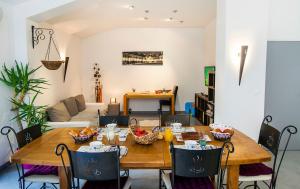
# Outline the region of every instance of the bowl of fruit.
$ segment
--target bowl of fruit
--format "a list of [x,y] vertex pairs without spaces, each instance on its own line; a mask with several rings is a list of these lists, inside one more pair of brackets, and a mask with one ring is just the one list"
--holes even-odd
[[153,128],[151,131],[147,130],[144,129],[138,126],[131,126],[129,130],[130,130],[130,132],[133,136],[135,141],[139,144],[151,144],[157,140],[158,139],[159,131],[158,127]]
[[97,133],[97,131],[93,129],[86,127],[88,128],[85,128],[81,130],[73,129],[69,131],[69,133],[73,138],[76,144],[86,143],[87,142],[91,140],[92,140],[93,136],[95,136]]
[[233,136],[234,132],[233,128],[229,126],[221,124],[212,124],[214,125],[210,125],[211,131],[210,131],[215,139],[218,140],[219,140],[223,141],[228,140]]

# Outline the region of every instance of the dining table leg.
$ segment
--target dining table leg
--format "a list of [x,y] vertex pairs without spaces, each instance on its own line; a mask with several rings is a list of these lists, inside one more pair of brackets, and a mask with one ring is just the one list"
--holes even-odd
[[239,173],[239,165],[230,165],[229,167],[228,165],[227,172],[227,188],[230,189],[238,189],[238,185]]
[[123,102],[123,111],[124,115],[128,115],[128,100],[126,95],[124,95]]
[[171,102],[171,111],[172,115],[175,115],[175,99],[174,95],[172,95]]
[[[58,172],[60,189],[69,189],[69,185],[68,180],[69,179],[65,172],[64,167],[60,166],[59,168],[58,166]],[[68,169],[67,170],[68,172]]]

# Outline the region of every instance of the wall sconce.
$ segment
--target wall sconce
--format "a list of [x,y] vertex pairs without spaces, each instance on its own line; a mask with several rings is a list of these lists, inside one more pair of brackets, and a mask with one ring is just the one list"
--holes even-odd
[[249,46],[241,46],[241,50],[239,55],[240,57],[240,64],[239,79],[239,85],[240,87],[243,72],[245,61],[247,55],[248,47]]
[[65,82],[67,70],[68,67],[69,57],[66,57],[65,59],[65,63],[64,76],[63,81]]
[[110,104],[114,104],[117,103],[116,98],[110,98]]

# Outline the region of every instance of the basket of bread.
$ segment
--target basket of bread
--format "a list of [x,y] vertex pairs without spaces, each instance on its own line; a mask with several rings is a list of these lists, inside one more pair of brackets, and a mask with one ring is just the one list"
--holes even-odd
[[70,130],[69,133],[73,138],[76,144],[86,143],[87,142],[91,140],[92,140],[93,136],[95,136],[97,133],[98,132],[94,129],[92,129],[88,127],[80,130],[76,129],[74,129]]
[[149,131],[150,130],[142,129],[141,127],[137,126],[130,126],[130,132],[133,136],[135,141],[139,144],[143,144],[146,145],[151,144],[157,140],[158,139],[159,131],[159,127],[156,127]]
[[216,140],[222,140],[220,141],[231,140],[229,139],[233,136],[234,132],[233,128],[229,126],[222,124],[210,124],[211,133]]

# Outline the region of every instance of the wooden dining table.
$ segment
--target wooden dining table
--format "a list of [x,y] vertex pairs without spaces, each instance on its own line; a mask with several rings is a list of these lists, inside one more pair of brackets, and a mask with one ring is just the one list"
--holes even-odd
[[128,115],[128,111],[130,100],[131,99],[162,99],[171,100],[171,104],[170,109],[171,112],[174,116],[175,110],[175,99],[173,92],[170,90],[169,92],[165,92],[159,93],[147,91],[148,92],[128,92],[124,94],[123,101],[123,109],[124,115]]
[[[63,168],[60,157],[56,156],[54,151],[58,144],[63,143],[67,145],[70,150],[76,150],[83,145],[88,145],[88,143],[84,144],[75,144],[73,138],[68,133],[70,129],[80,129],[78,128],[57,128],[46,133],[29,144],[18,150],[15,154],[11,156],[11,162],[22,164],[44,165],[57,166],[59,167],[60,186],[61,189],[67,189],[67,178]],[[169,143],[163,140],[159,140],[150,145],[144,145],[138,144],[134,141],[133,136],[129,134],[125,142],[120,142],[116,139],[117,144],[128,147],[128,153],[121,158],[120,164],[122,169],[171,169],[172,164],[171,159],[171,155],[169,149]],[[234,153],[230,154],[228,161],[227,184],[227,188],[234,189],[238,189],[239,166],[243,164],[257,163],[269,161],[271,160],[271,155],[253,140],[241,132],[236,129],[233,136],[231,139],[235,149]],[[209,131],[209,127],[205,126],[194,126],[197,131],[208,135],[212,140],[209,144],[220,146],[224,143],[223,142],[214,140]],[[183,144],[183,142],[177,142],[174,136],[174,144]],[[68,157],[66,161],[66,165],[69,166]],[[103,142],[106,143],[106,137],[103,137]],[[67,157],[66,152],[63,156]],[[222,163],[224,164],[225,160],[223,159]]]

